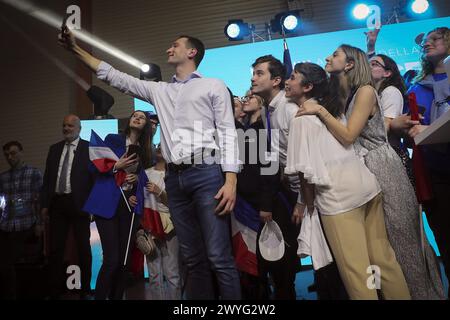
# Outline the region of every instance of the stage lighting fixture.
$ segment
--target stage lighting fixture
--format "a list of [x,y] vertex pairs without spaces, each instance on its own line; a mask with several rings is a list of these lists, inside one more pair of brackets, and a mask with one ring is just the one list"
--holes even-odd
[[426,12],[428,10],[429,6],[429,2],[426,0],[416,0],[412,2],[411,7],[412,11],[417,14],[422,14]]
[[353,16],[357,19],[361,20],[366,18],[369,15],[370,11],[369,7],[365,4],[359,4],[355,6],[353,10]]
[[243,40],[246,36],[250,35],[250,29],[248,23],[244,23],[242,19],[238,19],[236,20],[229,20],[227,24],[224,29],[224,32],[227,37],[229,41],[238,41]]
[[140,80],[154,81],[158,82],[162,80],[162,76],[160,67],[156,64],[152,63],[146,63],[141,67],[140,76],[139,75]]
[[284,19],[283,24],[283,25],[285,29],[290,31],[295,29],[297,27],[298,23],[299,22],[297,17],[294,15],[289,15]]
[[298,31],[300,28],[300,10],[294,10],[292,11],[288,11],[277,14],[271,21],[271,29],[273,33],[279,32],[281,35],[283,32],[283,28],[285,33],[292,33]]

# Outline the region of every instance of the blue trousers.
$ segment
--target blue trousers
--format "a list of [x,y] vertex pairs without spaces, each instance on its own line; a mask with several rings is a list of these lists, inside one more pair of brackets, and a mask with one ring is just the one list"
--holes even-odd
[[186,295],[188,299],[214,299],[212,272],[214,272],[218,283],[221,299],[241,299],[241,292],[238,272],[236,268],[232,252],[230,226],[230,216],[218,216],[214,211],[218,203],[214,198],[217,193],[224,183],[220,165],[216,164],[198,164],[182,171],[168,171],[165,182],[168,195],[169,205],[172,220],[178,237],[181,255],[188,269],[186,288]]

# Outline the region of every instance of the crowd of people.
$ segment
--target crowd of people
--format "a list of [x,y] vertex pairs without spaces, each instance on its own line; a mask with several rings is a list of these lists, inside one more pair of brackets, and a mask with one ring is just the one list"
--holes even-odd
[[[80,118],[68,114],[63,120],[63,140],[50,147],[43,177],[39,170],[23,163],[23,146],[17,140],[6,143],[2,148],[11,169],[0,175],[0,246],[3,258],[0,263],[1,298],[17,298],[15,264],[31,234],[42,234],[42,225],[49,224],[49,299],[59,299],[66,289],[64,256],[69,229],[73,228],[81,276],[80,299],[89,298],[91,276],[90,223],[95,221],[101,241],[103,258],[94,293],[95,300],[123,299],[126,288],[126,274],[132,259],[131,251],[136,245],[145,255],[149,273],[150,299],[155,300],[176,299],[296,299],[295,278],[300,269],[301,233],[306,226],[305,219],[318,219],[312,237],[324,239],[324,245],[311,251],[315,272],[315,284],[319,299],[368,299],[439,300],[447,298],[438,261],[424,234],[420,208],[415,189],[415,174],[407,148],[413,144],[413,138],[449,110],[450,87],[443,63],[450,53],[450,28],[442,27],[428,32],[420,41],[422,69],[407,87],[394,59],[374,51],[379,30],[367,32],[367,51],[342,43],[326,60],[325,68],[310,62],[298,63],[288,75],[282,62],[269,54],[255,59],[249,90],[244,97],[233,96],[221,80],[203,77],[197,70],[205,52],[204,43],[193,37],[181,34],[167,50],[168,62],[176,70],[171,82],[141,80],[119,71],[83,50],[66,27],[59,36],[60,44],[84,63],[101,80],[122,92],[152,103],[156,108],[157,116],[139,110],[132,113],[122,134],[109,134],[104,142],[115,161],[102,168],[92,162],[88,142],[80,138]],[[450,143],[423,146],[426,172],[431,182],[432,198],[422,204],[439,248],[446,275],[450,276],[450,217],[446,199],[450,198]],[[256,248],[255,272],[250,274],[244,264],[235,262],[235,248],[231,235],[230,217],[234,214],[244,215],[259,225],[256,238],[250,238]],[[279,259],[267,259],[260,251],[260,236],[264,226],[273,222],[279,226],[285,250]],[[411,120],[407,102],[409,92],[414,92],[422,112],[420,120]],[[157,125],[161,125],[161,146],[156,146],[151,142]],[[368,276],[373,276],[375,285],[369,285]]]

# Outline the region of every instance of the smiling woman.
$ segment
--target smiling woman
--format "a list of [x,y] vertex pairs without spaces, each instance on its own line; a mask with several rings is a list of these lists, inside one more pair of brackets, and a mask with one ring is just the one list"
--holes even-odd
[[[150,146],[151,142],[151,129],[150,120],[144,111],[135,111],[131,115],[123,135],[111,134],[106,137],[105,143],[119,158],[112,169],[106,172],[97,171],[96,182],[90,195],[85,205],[84,210],[95,216],[95,219],[102,245],[103,255],[103,263],[98,276],[95,291],[95,298],[103,300],[107,298],[122,300],[124,291],[124,283],[122,266],[125,270],[130,260],[127,254],[129,245],[128,240],[129,234],[134,235],[141,219],[134,219],[134,214],[141,215],[143,207],[143,197],[144,169],[150,166],[151,162]],[[130,196],[137,196],[138,202],[132,213],[130,207],[129,200]]]
[[[448,80],[448,76],[445,72],[444,61],[450,55],[450,29],[446,27],[440,27],[432,30],[428,33],[421,43],[423,50],[421,60],[422,68],[409,92],[414,92],[416,96],[418,105],[425,107],[424,119],[420,122],[409,124],[409,136],[413,137],[424,130],[431,124],[444,114],[450,112],[450,86]],[[450,156],[450,143],[424,146],[425,161],[430,174],[434,198],[426,205],[425,210],[431,228],[434,234],[444,265],[447,278],[450,274],[450,215],[448,215],[448,200],[450,196]]]
[[[444,297],[442,284],[434,252],[425,239],[423,243],[420,237],[423,231],[419,219],[419,208],[414,191],[401,160],[387,142],[384,118],[376,91],[372,86],[372,73],[366,55],[361,49],[347,45],[341,45],[327,60],[326,70],[331,74],[331,82],[336,84],[330,88],[341,106],[341,110],[346,114],[347,121],[343,123],[334,118],[326,108],[317,105],[308,101],[303,104],[301,114],[314,114],[318,116],[337,140],[344,146],[354,145],[356,153],[363,159],[367,167],[376,177],[382,190],[384,215],[385,223],[389,240],[404,274],[412,299],[440,299]],[[395,182],[391,177],[396,176]]]

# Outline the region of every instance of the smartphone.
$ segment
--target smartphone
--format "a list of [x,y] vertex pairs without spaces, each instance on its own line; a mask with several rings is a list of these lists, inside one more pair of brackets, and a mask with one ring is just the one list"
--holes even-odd
[[132,154],[136,154],[138,157],[140,154],[141,150],[140,146],[132,144],[128,146],[127,157],[131,156]]
[[69,16],[69,15],[66,14],[63,19],[61,27],[61,31],[63,31],[67,28],[66,23]]
[[68,30],[66,23],[69,16],[70,15],[66,14],[63,19],[61,27],[61,33],[62,37],[65,37]]
[[[418,108],[418,113],[423,116],[425,115],[426,109],[425,107],[419,105]],[[408,110],[407,115],[411,115],[411,112],[409,111]]]
[[0,209],[1,211],[5,210],[6,206],[6,199],[5,195],[1,194],[0,195]]
[[426,108],[423,106],[419,105],[418,108],[419,115],[420,113],[423,117],[426,111]]

